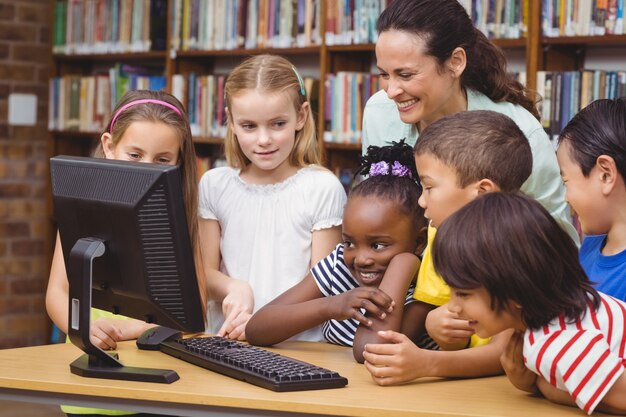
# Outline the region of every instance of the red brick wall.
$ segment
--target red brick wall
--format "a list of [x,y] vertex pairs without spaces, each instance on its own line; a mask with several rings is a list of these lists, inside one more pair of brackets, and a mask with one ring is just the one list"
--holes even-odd
[[[48,343],[50,324],[45,310],[44,299],[49,269],[50,233],[47,210],[48,152],[47,113],[51,26],[54,0],[0,0],[0,348],[6,348]],[[37,124],[31,127],[8,126],[8,96],[12,93],[27,93],[37,95]]]

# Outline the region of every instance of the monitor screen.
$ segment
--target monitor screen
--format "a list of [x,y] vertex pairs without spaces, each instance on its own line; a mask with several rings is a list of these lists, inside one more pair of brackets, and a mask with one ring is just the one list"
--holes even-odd
[[99,360],[109,361],[101,354],[110,355],[89,343],[89,311],[92,306],[118,314],[190,332],[203,331],[205,326],[194,262],[194,252],[190,241],[181,186],[179,168],[174,166],[81,157],[58,156],[50,159],[51,179],[55,218],[57,222],[69,282],[70,304],[68,333],[72,342],[89,354],[93,363]]

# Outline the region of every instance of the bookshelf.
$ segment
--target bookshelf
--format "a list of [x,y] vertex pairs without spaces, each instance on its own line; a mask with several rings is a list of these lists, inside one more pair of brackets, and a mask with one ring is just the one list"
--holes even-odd
[[[375,64],[373,27],[377,14],[372,18],[372,9],[358,12],[358,27],[353,21],[351,35],[344,35],[351,22],[341,15],[341,2],[330,0],[261,0],[235,1],[200,0],[64,0],[55,2],[52,66],[53,77],[86,76],[110,73],[116,66],[120,72],[141,68],[145,73],[163,76],[166,90],[176,94],[188,106],[188,76],[227,75],[229,70],[248,56],[261,53],[281,54],[294,62],[305,78],[318,80],[310,87],[320,146],[325,156],[326,165],[335,170],[355,167],[360,149],[358,130],[342,136],[333,131],[327,118],[332,102],[329,98],[328,79],[342,72],[371,73]],[[569,36],[561,36],[574,12],[559,17],[560,27],[547,28],[548,6],[562,14],[567,12],[567,0],[496,0],[492,2],[502,16],[509,15],[505,5],[514,5],[517,15],[514,28],[498,29],[487,13],[472,10],[472,0],[459,0],[470,13],[478,27],[494,36],[505,36],[491,39],[505,51],[505,55],[522,56],[527,87],[543,95],[547,94],[545,85],[537,85],[538,81],[545,82],[545,72],[580,71],[584,69],[586,51],[598,48],[625,48],[626,34],[615,34],[600,36],[584,36],[570,30]],[[102,130],[61,126],[51,123],[51,153],[87,154]],[[220,135],[206,129],[194,135],[199,156],[217,157],[222,153]],[[240,4],[280,8],[284,6],[292,18],[290,26],[282,19],[273,18],[266,12],[246,10],[242,15]],[[275,28],[275,38],[269,35],[259,37],[245,36],[245,31],[268,29],[271,23]],[[610,7],[616,1],[607,1],[608,8],[602,11],[605,21],[610,21],[612,14]],[[117,27],[107,27],[100,21],[115,21],[112,16],[119,16]],[[115,29],[123,42],[107,42],[100,39],[113,39]],[[144,13],[122,17],[129,7]],[[577,7],[591,7],[591,0],[578,0]],[[231,21],[221,33],[216,28],[223,20]],[[263,12],[268,20],[262,24],[260,17],[252,27],[251,22]],[[182,77],[184,87],[174,85],[175,76]],[[368,2],[384,9],[386,0]],[[112,4],[118,5],[116,10],[101,10]],[[68,29],[70,19],[79,26]],[[222,49],[206,49],[206,45],[218,46]],[[600,19],[592,12],[596,26]],[[108,20],[97,18],[104,12]],[[68,8],[75,11],[70,18]],[[138,24],[143,30],[132,29]],[[219,16],[211,21],[207,16]],[[519,36],[507,38],[512,33]]]
[[[626,95],[626,31],[623,24],[623,2],[609,0],[602,2],[583,0],[570,4],[565,0],[551,1],[531,0],[531,7],[539,12],[532,15],[534,32],[530,35],[533,39],[529,44],[529,73],[532,77],[529,83],[543,99],[540,108],[543,125],[551,137],[555,138],[571,117],[593,100],[601,98],[613,98]],[[599,51],[603,51],[605,62],[599,62],[594,57]],[[612,65],[607,65],[607,59]]]

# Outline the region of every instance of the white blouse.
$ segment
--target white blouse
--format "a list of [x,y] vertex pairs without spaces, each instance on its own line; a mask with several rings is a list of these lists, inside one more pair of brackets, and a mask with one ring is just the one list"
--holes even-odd
[[[337,177],[327,170],[318,166],[309,166],[298,170],[293,176],[280,183],[268,185],[258,185],[245,183],[239,176],[240,170],[227,167],[216,168],[208,171],[202,177],[199,187],[199,214],[201,218],[218,220],[221,230],[220,250],[221,254],[220,271],[229,276],[248,282],[252,287],[255,299],[254,312],[303,279],[309,271],[311,259],[312,232],[341,224],[346,195]],[[208,332],[216,334],[223,322],[221,303],[210,301],[208,308]],[[295,339],[314,341],[323,341],[321,330],[317,327],[299,335]]]

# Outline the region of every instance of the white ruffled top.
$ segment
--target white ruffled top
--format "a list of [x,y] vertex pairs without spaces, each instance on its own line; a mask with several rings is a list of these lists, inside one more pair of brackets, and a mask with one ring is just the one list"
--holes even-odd
[[[256,311],[306,276],[310,269],[312,232],[341,224],[346,195],[337,177],[327,170],[318,166],[300,168],[293,176],[278,184],[260,185],[245,183],[240,176],[240,170],[227,167],[216,168],[208,171],[202,177],[199,187],[199,214],[201,218],[218,220],[221,230],[221,271],[231,277],[247,281],[254,291]],[[210,301],[208,311],[208,331],[215,334],[223,322],[220,303]],[[301,334],[295,339],[318,341],[324,340],[319,328]]]

